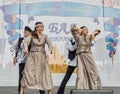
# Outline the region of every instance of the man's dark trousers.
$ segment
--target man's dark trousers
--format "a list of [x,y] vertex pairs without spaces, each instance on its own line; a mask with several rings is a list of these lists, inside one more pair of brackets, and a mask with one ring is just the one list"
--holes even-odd
[[67,83],[70,78],[76,67],[77,66],[71,66],[69,65],[67,69],[66,73],[63,80],[62,81],[62,82],[58,90],[57,94],[64,94],[65,87]]

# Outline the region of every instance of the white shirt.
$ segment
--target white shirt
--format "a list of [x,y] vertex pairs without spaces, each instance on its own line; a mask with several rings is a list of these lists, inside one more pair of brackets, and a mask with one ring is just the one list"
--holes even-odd
[[27,62],[26,61],[26,57],[28,56],[24,55],[24,47],[23,46],[24,38],[21,43],[19,50],[18,47],[18,43],[17,41],[16,45],[12,46],[11,49],[12,55],[15,56],[15,54],[17,51],[18,49],[17,58],[17,63],[19,64]]
[[[77,44],[75,43],[75,45],[72,45],[71,43],[71,39],[74,43],[75,41],[72,37],[66,44],[67,54],[67,59],[66,63],[71,66],[77,66],[77,57],[75,56],[76,57],[72,60],[69,59],[68,56],[69,51],[75,51],[77,48]],[[95,43],[95,41],[92,41],[92,45],[91,45],[92,47]]]
[[[72,39],[73,43],[74,42],[76,41],[72,38],[66,43],[67,54],[67,58],[68,56],[69,51],[75,51],[77,48],[76,42],[75,45],[72,45],[70,40]],[[77,57],[75,56],[76,57],[72,60],[71,61],[68,57],[67,59],[67,62],[66,63],[71,66],[77,66]]]

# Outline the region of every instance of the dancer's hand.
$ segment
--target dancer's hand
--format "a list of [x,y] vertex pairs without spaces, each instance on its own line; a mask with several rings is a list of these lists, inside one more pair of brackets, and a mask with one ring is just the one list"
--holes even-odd
[[82,30],[82,29],[77,27],[76,29],[76,33],[81,34]]
[[46,56],[46,61],[49,62],[51,58],[52,55],[50,51],[49,51]]
[[28,49],[25,49],[24,52],[25,55],[29,54],[28,53]]
[[16,65],[17,61],[16,57],[13,57],[13,64]]
[[91,40],[94,40],[97,35],[101,32],[100,30],[96,30],[92,33],[92,37]]
[[74,24],[71,28],[71,32],[75,32],[76,30],[76,26]]
[[96,36],[102,31],[98,30],[95,30],[93,33],[94,36]]

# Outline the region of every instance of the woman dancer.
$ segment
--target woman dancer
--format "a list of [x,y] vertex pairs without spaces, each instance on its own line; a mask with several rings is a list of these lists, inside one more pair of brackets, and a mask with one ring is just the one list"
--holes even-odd
[[91,51],[92,39],[93,41],[96,36],[97,35],[100,33],[100,30],[96,30],[90,35],[88,35],[88,28],[85,26],[83,26],[79,29],[81,29],[81,36],[76,32],[79,30],[77,30],[75,26],[71,28],[71,32],[74,37],[77,44],[77,50],[76,52],[78,64],[77,67],[77,75],[76,88],[79,89],[101,89],[101,83],[98,70],[94,60],[94,58]]
[[[37,29],[33,32],[32,36],[27,37],[24,42],[25,54],[29,54],[28,55],[25,67],[23,73],[23,77],[21,81],[21,89],[20,94],[23,94],[24,90],[24,87],[26,87],[30,89],[47,90],[48,90],[48,94],[51,94],[51,90],[53,86],[52,78],[51,75],[48,61],[51,53],[52,51],[52,44],[50,40],[47,35],[46,35],[42,33],[44,29],[44,26],[42,22],[37,22],[35,25],[35,29]],[[46,57],[45,46],[46,42],[47,43],[49,48],[49,52],[48,53]],[[28,52],[28,46],[30,42],[31,44],[31,49],[29,53]]]

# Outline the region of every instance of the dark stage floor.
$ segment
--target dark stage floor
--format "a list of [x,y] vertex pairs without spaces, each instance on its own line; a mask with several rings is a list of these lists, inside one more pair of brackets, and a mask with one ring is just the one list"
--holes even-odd
[[[17,87],[0,87],[0,94],[18,94],[17,91]],[[103,87],[103,89],[113,89],[114,93],[115,94],[120,94],[120,87]],[[25,89],[25,94],[38,94],[40,93],[36,90],[33,90]],[[71,89],[74,89],[76,87],[66,87],[65,94],[70,94]],[[56,93],[58,89],[58,87],[54,87],[52,90],[52,94],[56,94]]]

